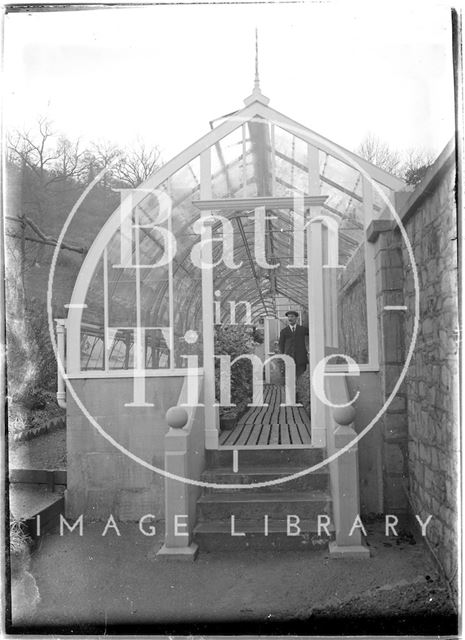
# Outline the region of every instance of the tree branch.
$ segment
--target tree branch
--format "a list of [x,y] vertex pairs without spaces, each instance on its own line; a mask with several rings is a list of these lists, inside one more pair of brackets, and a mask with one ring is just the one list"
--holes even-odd
[[[47,236],[31,219],[24,215],[23,219],[25,223],[29,225],[42,240],[46,244],[50,244],[57,245],[57,240],[51,236]],[[78,252],[83,254],[87,250],[83,247],[78,247],[74,245],[67,244],[62,242],[61,247],[69,250]]]

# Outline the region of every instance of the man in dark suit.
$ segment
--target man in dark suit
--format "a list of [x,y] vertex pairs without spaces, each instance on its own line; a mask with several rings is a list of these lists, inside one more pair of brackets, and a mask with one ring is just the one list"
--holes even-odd
[[279,341],[279,348],[281,353],[290,356],[294,359],[296,367],[296,378],[303,374],[306,369],[308,361],[308,338],[309,332],[308,328],[297,324],[298,312],[291,310],[286,312],[286,316],[288,321],[288,326],[281,330]]

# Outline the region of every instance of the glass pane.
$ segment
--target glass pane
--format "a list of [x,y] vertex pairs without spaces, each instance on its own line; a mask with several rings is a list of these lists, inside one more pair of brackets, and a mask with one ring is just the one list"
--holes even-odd
[[[170,332],[169,328],[157,328],[155,329],[146,329],[144,333],[145,365],[145,369],[165,369],[170,367]],[[133,329],[123,330],[109,329],[108,333],[109,355],[109,367],[111,370],[120,369],[133,369],[135,365],[134,358],[135,351],[134,338],[135,334]]]
[[348,264],[346,269],[337,276],[337,309],[338,317],[337,322],[338,348],[339,352],[351,357],[359,364],[368,363],[368,337],[366,291],[364,245],[361,245]]
[[354,168],[344,163],[330,155],[326,154],[326,156],[321,175],[327,178],[348,190],[356,194],[360,197],[362,196],[362,183],[360,173]]
[[109,359],[109,369],[131,369],[135,366],[133,360],[134,352],[133,347],[134,333],[133,329],[125,330],[116,330],[108,329]]
[[276,180],[277,184],[276,195],[283,196],[291,196],[295,193],[309,193],[308,182],[308,171],[307,171],[283,158],[277,157],[275,165],[276,167]]
[[322,181],[320,182],[321,195],[327,195],[328,197],[325,203],[326,206],[335,211],[343,217],[347,217],[354,220],[362,225],[364,224],[364,214],[363,203],[340,190]]
[[136,307],[135,303],[136,291],[136,270],[132,268],[131,269],[116,267],[109,265],[108,272],[108,316],[109,326],[117,328],[132,327],[136,327]]
[[236,195],[238,190],[242,187],[243,182],[242,175],[242,166],[240,161],[238,160],[232,163],[213,176],[212,181],[212,194],[213,198],[219,198],[232,197]]
[[102,370],[104,367],[104,357],[103,340],[100,332],[96,333],[89,327],[84,324],[81,327],[81,370]]
[[201,271],[196,267],[190,267],[188,272],[178,267],[174,272],[173,294],[174,314],[174,367],[186,368],[188,362],[185,356],[198,356],[198,366],[202,366],[202,304],[201,281]]
[[277,155],[284,155],[288,159],[293,158],[293,147],[295,150],[294,136],[280,127],[275,127],[275,151]]
[[145,345],[146,361],[145,365],[147,369],[163,369],[170,368],[170,345],[171,343],[170,328],[157,328],[159,329],[147,330],[146,333],[146,340]]
[[392,201],[393,194],[392,190],[376,181],[373,181],[374,184],[373,189],[373,202],[375,206],[382,210],[387,206],[387,205],[381,194],[379,193],[379,189],[386,196],[388,200]]
[[140,322],[142,327],[168,327],[170,322],[169,315],[169,286],[168,267],[143,270],[141,273],[140,298],[141,311]]
[[104,315],[103,272],[103,260],[100,260],[92,278],[87,292],[85,301],[86,307],[83,309],[81,327],[81,367],[83,370],[94,369],[103,369],[104,365],[103,337]]
[[[217,198],[230,197],[235,195],[238,190],[243,188],[243,164],[244,160],[243,155],[243,140],[242,127],[240,127],[224,138],[213,147],[211,152],[212,170],[212,197]],[[246,143],[246,163],[248,149]]]

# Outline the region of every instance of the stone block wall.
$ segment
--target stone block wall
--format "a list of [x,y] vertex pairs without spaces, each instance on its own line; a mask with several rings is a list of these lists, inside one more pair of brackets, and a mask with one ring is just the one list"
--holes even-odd
[[398,232],[389,230],[381,233],[376,237],[374,254],[375,258],[380,372],[379,377],[383,404],[389,403],[377,424],[381,434],[381,460],[383,476],[383,512],[389,514],[405,514],[408,510],[408,500],[406,490],[408,485],[407,449],[408,435],[405,379],[400,385],[392,399],[391,397],[402,375],[405,361],[404,311],[386,309],[386,307],[403,305],[403,286],[404,278],[401,241]]
[[[457,498],[459,442],[458,408],[458,316],[457,219],[455,197],[455,149],[450,143],[413,192],[397,194],[396,209],[411,244],[419,279],[419,326],[411,361],[404,378],[389,406],[375,428],[380,435],[377,450],[382,468],[381,508],[384,513],[401,514],[409,511],[424,520],[432,516],[427,529],[426,542],[442,567],[452,587],[456,588],[458,556],[457,547],[459,532],[457,516],[458,508]],[[393,225],[391,216],[388,212],[384,218],[374,222],[368,233],[368,240],[373,243],[375,256],[380,368],[378,378],[382,404],[390,397],[402,373],[414,332],[415,291],[412,267],[408,248],[397,225]],[[385,309],[393,306],[403,306],[407,309]]]
[[[72,394],[67,392],[67,486],[66,515],[73,520],[83,514],[85,519],[107,521],[110,515],[120,521],[136,521],[146,514],[152,514],[158,519],[164,519],[164,476],[143,466],[100,434],[85,416],[74,400]],[[184,378],[180,377],[146,378],[146,402],[154,403],[154,407],[126,407],[125,404],[133,401],[133,378],[101,378],[72,380],[73,387],[81,402],[90,414],[112,439],[133,455],[158,468],[164,469],[164,437],[168,427],[165,420],[165,414],[168,408],[177,404]]]
[[[425,520],[429,515],[433,516],[427,531],[427,540],[449,579],[455,583],[458,557],[457,487],[459,480],[457,469],[459,450],[458,401],[458,319],[457,222],[454,192],[455,180],[454,147],[445,150],[433,167],[430,173],[409,200],[403,214],[403,223],[411,243],[418,271],[420,312],[418,336],[414,353],[406,378],[408,429],[408,467],[410,483],[409,493],[413,511]],[[408,309],[405,319],[405,334],[408,341],[413,333],[415,292],[413,274],[405,244],[402,249],[404,268],[403,297]]]

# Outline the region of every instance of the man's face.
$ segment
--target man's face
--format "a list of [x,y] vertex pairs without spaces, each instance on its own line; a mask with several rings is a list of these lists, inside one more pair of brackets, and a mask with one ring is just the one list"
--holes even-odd
[[297,318],[296,316],[291,314],[292,315],[287,316],[288,322],[288,323],[290,326],[294,326],[297,322]]

